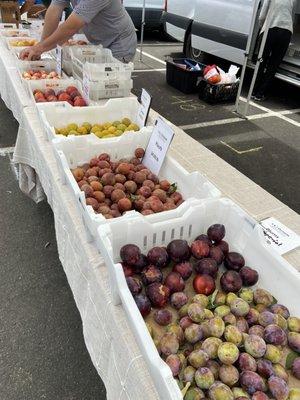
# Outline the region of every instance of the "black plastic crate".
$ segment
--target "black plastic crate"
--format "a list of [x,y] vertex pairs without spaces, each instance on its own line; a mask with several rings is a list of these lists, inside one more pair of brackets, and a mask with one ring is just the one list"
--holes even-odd
[[199,83],[198,87],[199,93],[199,98],[211,104],[221,103],[226,102],[232,102],[236,99],[239,86],[239,81],[234,83],[224,84],[217,84],[213,85],[202,79]]
[[[168,84],[173,87],[186,94],[197,93],[198,91],[198,85],[199,81],[203,75],[203,70],[206,66],[193,60],[186,58],[179,58],[181,59],[166,60],[166,79]],[[202,70],[196,71],[186,70],[180,67],[178,64],[184,64],[185,59],[189,62],[194,65],[198,64]]]

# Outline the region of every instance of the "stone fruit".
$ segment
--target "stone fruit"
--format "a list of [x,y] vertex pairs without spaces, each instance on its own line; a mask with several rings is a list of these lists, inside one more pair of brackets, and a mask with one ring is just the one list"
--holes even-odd
[[226,255],[229,251],[229,246],[227,242],[223,240],[219,242],[215,245],[221,249],[224,255],[225,257]]
[[280,364],[273,364],[274,375],[277,376],[287,382],[288,382],[289,378],[288,374],[284,367]]
[[297,357],[293,362],[291,370],[292,374],[298,379],[300,380],[300,357]]
[[238,360],[238,365],[240,370],[243,371],[249,371],[256,372],[257,368],[257,364],[256,361],[250,354],[246,353],[241,353]]
[[201,294],[209,295],[213,293],[215,289],[215,282],[213,278],[209,275],[198,275],[194,278],[193,282],[193,286],[196,293]]
[[270,311],[275,314],[279,314],[280,315],[286,319],[288,319],[290,316],[289,310],[284,305],[278,304],[274,304],[270,307]]
[[273,397],[277,400],[284,400],[288,399],[289,393],[289,389],[287,384],[284,380],[280,378],[275,376],[271,376],[268,380],[268,383],[269,389]]
[[146,293],[150,300],[152,305],[155,307],[161,308],[165,306],[167,303],[169,299],[170,293],[170,291],[168,287],[161,284],[162,283],[155,282],[146,287]]
[[276,373],[274,373],[273,365],[270,360],[264,359],[261,359],[257,360],[257,371],[259,375],[265,378],[268,378]]
[[268,307],[272,304],[274,300],[272,295],[267,291],[263,289],[256,289],[254,292],[254,302],[257,304],[262,304]]
[[213,384],[209,389],[209,399],[214,400],[234,400],[234,397],[232,392],[230,388],[226,385],[221,382],[218,382],[218,381],[214,383]]
[[239,387],[235,387],[231,388],[232,391],[235,399],[241,399],[243,400],[250,399],[250,397],[248,393],[246,391]]
[[201,349],[207,354],[210,359],[216,359],[218,355],[218,349],[222,341],[221,339],[214,337],[210,337],[206,339],[205,339],[201,346]]
[[195,373],[195,381],[197,386],[201,389],[209,389],[212,385],[214,382],[214,376],[210,369],[206,367],[199,367]]
[[149,264],[151,264],[155,265],[159,268],[162,268],[166,266],[168,262],[169,258],[168,254],[165,248],[161,247],[154,247],[148,252],[147,257]]
[[[259,325],[254,325],[250,327],[248,332],[249,334],[253,334],[259,336],[263,338],[264,336],[264,327],[263,327]],[[247,320],[247,315],[246,318]]]
[[167,332],[174,333],[176,336],[179,342],[179,344],[182,344],[184,340],[184,333],[181,327],[175,323],[168,325],[166,329]]
[[176,354],[178,352],[179,346],[179,342],[177,337],[176,334],[170,332],[166,332],[162,337],[160,341],[160,349],[162,353],[164,356],[168,356],[172,354]]
[[151,303],[148,297],[141,293],[133,297],[141,314],[144,318],[150,313],[151,309]]
[[171,323],[172,319],[172,314],[169,310],[165,309],[159,309],[161,310],[157,310],[154,314],[154,319],[156,323],[162,326],[165,326]]
[[219,377],[222,382],[230,387],[235,385],[239,380],[239,371],[232,365],[222,365],[219,370]]
[[207,362],[209,359],[208,355],[203,350],[199,349],[192,351],[190,355],[188,357],[188,361],[190,365],[197,369],[197,368],[205,366]]
[[209,227],[207,231],[207,235],[210,240],[214,242],[220,242],[225,236],[225,226],[221,224],[214,224]]
[[214,311],[214,315],[217,316],[221,317],[222,318],[227,315],[230,314],[230,307],[226,305],[222,305],[217,307],[216,307]]
[[201,326],[193,323],[185,329],[184,334],[186,340],[190,343],[194,344],[203,339],[203,330]]
[[239,351],[236,345],[232,343],[228,342],[224,342],[219,346],[218,351],[218,357],[219,359],[222,363],[227,365],[235,363],[239,357]]
[[[300,333],[293,332],[289,332],[288,335],[288,344],[291,349],[298,353],[300,353]],[[274,343],[272,344],[276,344],[278,343]]]
[[204,321],[205,317],[205,311],[203,307],[199,304],[197,303],[193,303],[188,306],[188,315],[191,320],[197,323]]
[[166,359],[165,361],[166,363],[170,368],[174,377],[178,376],[179,373],[181,368],[181,361],[178,355],[176,354],[170,354]]
[[300,398],[300,389],[294,388],[292,388],[291,390],[290,388],[288,400],[299,400]]
[[188,241],[177,239],[170,242],[167,247],[167,251],[170,257],[175,263],[179,263],[185,261],[187,261],[190,257],[190,249],[187,242]]
[[181,292],[184,290],[185,286],[184,280],[182,279],[181,275],[175,272],[170,272],[166,277],[164,283],[169,289],[170,291],[170,293]]
[[225,328],[225,324],[221,317],[215,317],[207,321],[207,325],[210,336],[216,337],[219,338],[223,335]]
[[137,295],[138,294],[142,291],[142,285],[139,279],[138,278],[128,277],[126,279],[127,285],[129,289],[133,296]]
[[233,314],[238,317],[247,315],[250,309],[250,307],[248,303],[244,300],[240,298],[236,298],[238,299],[233,300],[230,305],[230,309],[232,313]]
[[240,375],[240,383],[243,389],[245,390],[251,395],[258,391],[265,391],[265,385],[263,380],[256,372],[250,371],[243,371]]
[[[233,343],[237,346],[239,346],[242,342],[243,338],[242,334],[236,326],[232,325],[229,325],[225,327],[224,336],[227,342],[229,342]],[[226,383],[225,381],[224,383]]]
[[240,254],[236,252],[229,252],[226,256],[224,262],[225,267],[229,270],[240,271],[241,268],[244,267],[245,263],[244,257]]
[[183,380],[186,384],[188,382],[192,383],[194,382],[194,378],[196,370],[195,368],[191,366],[187,366],[183,371]]
[[289,317],[287,321],[288,325],[288,329],[293,332],[300,333],[300,318],[294,317]]
[[145,286],[149,285],[155,282],[162,282],[163,278],[163,275],[160,269],[153,265],[149,265],[143,269],[141,273],[141,277],[142,281]]
[[205,398],[204,392],[199,388],[195,387],[188,389],[184,397],[184,400],[204,400]]
[[188,302],[188,298],[186,294],[183,292],[176,292],[172,294],[170,298],[170,304],[175,308],[178,310]]
[[199,240],[195,240],[197,241],[192,242],[191,247],[191,252],[193,256],[197,259],[199,259],[207,257],[209,253],[209,247],[207,243],[203,241]]
[[229,292],[237,293],[241,288],[242,286],[242,280],[239,274],[235,271],[226,271],[222,276],[220,282],[222,288],[224,292],[228,293]]
[[203,258],[195,263],[194,267],[196,272],[197,273],[201,275],[205,274],[209,275],[213,278],[215,279],[217,278],[218,268],[217,263],[214,259],[210,258]]
[[206,296],[202,294],[199,294],[195,295],[192,299],[192,303],[196,303],[200,304],[203,308],[206,308],[208,306],[209,302],[209,298]]
[[285,331],[277,325],[271,324],[266,327],[264,331],[264,338],[267,343],[275,345],[283,345],[285,344],[287,339]]
[[256,270],[246,266],[245,266],[241,268],[239,272],[242,279],[243,285],[249,287],[247,286],[252,286],[256,284],[258,282],[259,276]]
[[140,250],[137,245],[132,244],[128,244],[124,246],[123,246],[120,251],[120,257],[123,262],[129,265],[130,265],[134,266],[139,260],[141,254]]
[[218,265],[219,265],[223,262],[224,258],[224,254],[221,249],[220,247],[216,246],[212,246],[211,248],[210,246],[209,257],[215,260],[217,264]]
[[144,254],[140,254],[139,260],[135,263],[134,268],[137,273],[140,273],[147,265],[148,267],[148,262],[146,256]]
[[225,322],[225,325],[235,325],[236,323],[236,317],[231,313],[228,314],[223,317],[223,321]]
[[242,288],[239,293],[238,296],[248,303],[250,304],[253,303],[254,296],[253,291],[252,289],[248,288]]
[[[248,313],[245,317],[246,320],[248,324],[253,326],[257,324],[260,314],[256,309],[252,308],[251,307]],[[259,336],[263,336],[263,333],[259,335]],[[262,326],[260,329],[260,331],[262,327],[263,328]],[[256,326],[261,326],[259,325],[258,325]]]
[[208,237],[207,235],[203,234],[200,235],[195,238],[195,240],[199,240],[203,241],[209,245],[210,248],[212,246],[212,242]]
[[258,391],[254,393],[252,397],[252,400],[269,400],[269,398],[265,393],[261,391]]
[[259,336],[253,335],[248,335],[246,339],[245,338],[244,346],[247,353],[251,355],[255,358],[258,358],[263,357],[266,351],[266,344],[264,340]]
[[132,206],[132,201],[131,203],[130,199],[126,198],[123,198],[119,200],[117,204],[118,204],[118,209],[119,207],[120,212],[125,212],[131,210]]
[[278,347],[271,344],[267,344],[266,349],[266,351],[264,357],[265,358],[275,364],[275,363],[279,363],[282,357],[282,351]]
[[185,316],[181,318],[179,322],[180,327],[184,330],[188,327],[193,324],[193,321],[187,316]]
[[272,324],[276,324],[278,320],[277,315],[276,315],[271,312],[267,310],[266,310],[261,313],[260,313],[258,318],[258,322],[261,326],[265,327]]
[[125,264],[126,263],[121,263],[122,265],[123,270],[125,277],[133,276],[134,275],[134,271],[132,267]]
[[178,263],[174,265],[173,270],[175,272],[179,273],[183,279],[183,280],[187,280],[192,274],[193,270],[192,264],[190,262],[186,261],[184,262]]

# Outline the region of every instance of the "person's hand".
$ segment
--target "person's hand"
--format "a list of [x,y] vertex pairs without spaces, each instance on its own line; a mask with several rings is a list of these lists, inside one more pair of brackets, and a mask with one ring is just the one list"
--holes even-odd
[[39,60],[43,51],[41,49],[39,45],[34,45],[36,46],[33,46],[26,48],[20,52],[19,58],[22,60],[27,60],[32,61]]

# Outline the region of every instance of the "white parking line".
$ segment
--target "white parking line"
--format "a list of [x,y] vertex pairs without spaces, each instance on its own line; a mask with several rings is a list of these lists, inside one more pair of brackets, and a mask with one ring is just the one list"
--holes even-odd
[[[257,108],[270,114],[272,114],[272,116],[274,116],[286,121],[287,122],[298,127],[300,127],[300,123],[297,122],[285,116],[282,112],[278,111],[278,112],[272,110],[266,107],[251,101],[250,102],[249,104]],[[242,101],[246,101],[248,100],[242,97],[241,98]]]
[[[143,51],[142,54],[149,58],[150,58],[164,65],[166,64],[165,61],[163,61],[152,55],[148,53]],[[140,49],[135,50],[140,53],[141,52]]]
[[2,147],[4,148],[0,148],[0,156],[3,157],[7,156],[9,154],[14,152],[15,147]]

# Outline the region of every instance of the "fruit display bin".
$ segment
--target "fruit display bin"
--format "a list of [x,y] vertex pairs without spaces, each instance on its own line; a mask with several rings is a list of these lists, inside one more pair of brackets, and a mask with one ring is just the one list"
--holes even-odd
[[116,98],[120,98],[129,97],[131,93],[133,86],[133,80],[131,79],[125,80],[127,79],[121,79],[117,78],[123,73],[120,73],[114,78],[96,82],[90,81],[86,82],[88,97],[86,94],[85,98],[96,102],[103,99]]
[[[63,90],[70,86],[75,86],[83,97],[82,86],[80,82],[71,78],[67,79],[54,79],[32,80],[28,80],[25,82],[28,94],[32,102],[37,106],[46,103],[37,103],[34,98],[33,91],[37,89],[44,91],[47,89],[52,89],[56,91]],[[81,107],[72,106],[66,101],[70,109],[75,108],[76,110]],[[47,104],[54,105],[62,102],[52,102]],[[51,108],[50,111],[51,113]]]
[[116,60],[118,62],[109,63],[95,64],[86,62],[83,67],[83,73],[86,78],[90,81],[97,82],[104,80],[111,79],[115,79],[127,80],[131,79],[131,75],[134,69],[133,63],[124,64]]
[[160,397],[165,400],[180,400],[182,396],[172,375],[171,371],[160,357],[144,321],[128,288],[120,261],[120,250],[123,245],[133,243],[138,246],[144,254],[154,246],[165,246],[174,239],[184,239],[190,242],[198,235],[206,231],[209,226],[215,223],[225,224],[226,234],[225,238],[232,250],[242,253],[247,263],[258,271],[260,278],[257,286],[268,290],[275,296],[279,303],[285,304],[290,310],[291,314],[297,315],[299,311],[299,297],[300,277],[296,270],[280,256],[272,250],[266,242],[261,226],[244,211],[230,200],[223,198],[221,199],[209,199],[190,208],[177,218],[152,223],[147,219],[140,220],[136,218],[128,219],[126,223],[119,218],[112,224],[99,227],[97,240],[100,248],[101,254],[109,271],[109,275],[114,304],[123,306],[129,323],[152,376]]
[[19,37],[28,38],[30,35],[28,31],[19,29],[0,29],[0,36],[7,38],[14,38]]
[[101,45],[95,46],[90,46],[72,47],[70,50],[72,62],[72,73],[75,78],[82,80],[83,78],[83,70],[85,63],[99,64],[110,63],[121,63],[113,57],[110,49],[104,49]]
[[30,70],[44,70],[48,73],[53,72],[51,71],[56,71],[56,61],[53,59],[46,59],[42,60],[36,61],[19,62],[17,67],[20,78],[22,82],[22,83],[26,84],[28,80],[24,78],[23,78],[22,74]]
[[28,47],[29,46],[13,46],[13,44],[11,43],[18,41],[23,41],[34,40],[37,44],[37,40],[33,38],[26,36],[28,37],[10,37],[6,38],[6,41],[8,49],[14,52],[18,53],[22,51],[24,49]]
[[[113,99],[109,100],[103,105],[84,107],[74,109],[71,105],[67,104],[63,107],[56,103],[50,103],[56,106],[48,108],[48,104],[42,103],[38,105],[38,109],[44,130],[47,137],[50,141],[55,138],[60,138],[61,141],[69,140],[71,137],[64,137],[55,134],[55,127],[58,128],[63,125],[67,125],[71,123],[81,124],[87,122],[94,124],[101,122],[113,121],[128,117],[135,123],[137,122],[137,115],[140,104],[135,97],[125,98],[127,99]],[[86,139],[90,136],[96,138],[96,143],[109,139],[98,139],[95,135],[91,134],[83,137]]]
[[[41,60],[32,61],[26,60],[21,60],[19,57],[19,52],[13,52],[16,61],[15,62],[17,68],[20,66],[28,69],[33,68],[36,66],[38,67],[40,65],[41,61],[45,62],[46,61],[55,61],[53,57],[51,56],[51,52],[42,53]],[[56,61],[55,64],[56,66]]]
[[166,221],[175,217],[183,210],[187,209],[195,203],[207,198],[220,197],[220,192],[216,187],[197,171],[189,173],[178,163],[171,157],[167,155],[158,176],[161,179],[167,179],[171,182],[176,182],[179,191],[185,200],[177,209],[162,212],[155,214],[144,216],[135,210],[129,211],[121,217],[114,219],[107,219],[101,214],[96,214],[91,206],[86,205],[84,192],[80,190],[69,168],[74,168],[88,162],[91,158],[103,153],[107,153],[111,156],[112,160],[118,160],[124,158],[131,158],[138,147],[146,148],[153,129],[152,127],[145,127],[139,133],[125,134],[119,137],[108,140],[95,140],[95,137],[87,138],[79,144],[77,140],[62,141],[54,140],[53,142],[57,158],[65,177],[65,181],[71,189],[80,211],[87,234],[88,241],[92,241],[97,236],[97,229],[100,225],[113,224],[115,220],[120,220],[126,222],[133,218],[138,221]]

